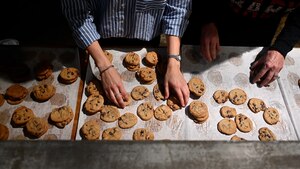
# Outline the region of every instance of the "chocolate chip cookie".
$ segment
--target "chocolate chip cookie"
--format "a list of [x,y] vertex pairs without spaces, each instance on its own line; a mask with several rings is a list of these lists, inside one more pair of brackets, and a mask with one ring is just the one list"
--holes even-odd
[[98,140],[100,136],[100,127],[99,123],[95,120],[89,120],[88,122],[87,120],[81,128],[80,131],[83,138],[83,139],[90,140]]
[[60,73],[59,76],[59,81],[62,83],[67,84],[71,84],[73,83],[78,79],[79,75],[79,70],[77,68],[71,67],[67,67],[69,68],[63,68]]
[[139,128],[135,130],[133,134],[133,140],[154,140],[154,136],[153,132],[152,132],[149,130],[145,128]]
[[126,113],[119,117],[118,122],[119,127],[123,129],[127,129],[132,127],[137,123],[137,119],[136,115],[135,115],[132,113],[126,112],[128,113]]
[[63,128],[73,120],[74,114],[70,106],[64,106],[57,108],[53,109],[49,116],[51,121],[55,124],[54,125],[58,127],[59,128]]
[[115,127],[111,128],[108,128],[103,131],[102,136],[102,140],[120,140],[122,136],[122,133],[120,129],[121,128]]
[[154,116],[157,120],[162,121],[164,121],[170,118],[172,114],[172,109],[166,105],[161,105],[157,107],[154,112]]
[[247,94],[241,89],[237,88],[234,89],[229,92],[229,99],[231,103],[236,105],[240,105],[246,102],[247,98]]
[[5,95],[5,97],[8,103],[12,105],[15,105],[21,103],[27,95],[28,94],[28,90],[24,87],[18,84],[14,84],[12,85],[8,88],[7,89]]
[[279,113],[277,109],[270,107],[266,109],[265,108],[263,115],[263,117],[266,122],[267,123],[271,125],[277,124],[279,121]]
[[251,119],[247,117],[248,116],[241,114],[239,114],[235,116],[235,122],[238,129],[242,132],[246,133],[250,132],[253,128],[253,125]]
[[156,79],[156,74],[154,70],[150,68],[146,67],[142,67],[144,68],[140,68],[136,73],[137,80],[142,84],[152,84]]
[[25,128],[26,126],[26,131],[32,136],[36,138],[39,138],[40,137],[47,132],[48,128],[48,122],[45,120],[41,118],[37,117],[33,117],[32,119],[27,122]]
[[217,127],[218,131],[226,135],[230,135],[236,133],[237,129],[236,127],[236,123],[232,120],[228,118],[225,118],[221,120],[217,125]]
[[153,116],[154,112],[154,108],[152,104],[150,103],[152,102],[143,102],[145,103],[141,103],[137,108],[137,114],[142,120],[146,121],[150,120]]
[[137,101],[140,100],[147,98],[150,94],[150,91],[144,86],[137,86],[133,88],[131,92],[131,97],[135,100]]
[[223,106],[222,108],[221,106],[220,112],[221,116],[225,118],[231,118],[235,117],[237,113],[235,108],[227,106]]
[[100,95],[90,95],[87,99],[84,105],[84,107],[86,111],[87,114],[92,115],[100,111],[104,103],[104,98]]
[[35,117],[35,116],[32,110],[31,109],[24,106],[21,106],[17,108],[13,113],[11,120],[13,126],[16,127],[22,127],[30,120],[34,117]]
[[218,90],[214,92],[213,97],[215,101],[219,104],[224,103],[228,100],[228,92],[224,90]]
[[189,80],[188,85],[190,92],[194,95],[198,97],[201,97],[205,92],[205,86],[202,80],[196,77],[193,77],[193,78]]
[[32,93],[32,96],[33,94],[35,100],[39,102],[44,102],[48,100],[53,96],[54,96],[55,92],[56,92],[56,88],[51,84],[42,84],[34,86]]
[[260,128],[258,132],[259,133],[259,137],[258,135],[260,141],[276,141],[276,137],[274,133],[268,128],[267,127],[264,127]]
[[106,122],[113,122],[117,120],[120,116],[120,113],[117,107],[109,105],[103,105],[100,111],[101,115],[100,113],[100,119]]
[[266,108],[266,106],[263,100],[256,98],[251,98],[250,100],[249,98],[248,105],[249,108],[252,112],[257,113],[261,111],[264,111]]
[[192,101],[189,106],[189,113],[193,116],[194,120],[194,122],[199,123],[204,123],[209,117],[208,109],[207,105],[203,102],[199,101]]

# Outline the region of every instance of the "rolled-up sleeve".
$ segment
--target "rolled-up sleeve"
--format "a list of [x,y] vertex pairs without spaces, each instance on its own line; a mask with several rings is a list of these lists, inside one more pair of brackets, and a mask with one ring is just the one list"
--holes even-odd
[[170,35],[182,37],[186,28],[188,24],[188,19],[191,13],[192,1],[190,0],[168,0],[168,1],[163,18],[162,23],[162,33],[167,34],[165,35]]
[[96,5],[95,1],[91,0],[61,0],[62,7],[62,11],[66,18],[69,24],[73,34],[75,41],[79,47],[84,49],[90,45],[93,42],[99,39],[100,39],[100,35],[97,31],[96,26],[94,23],[94,18],[92,14],[95,11]]

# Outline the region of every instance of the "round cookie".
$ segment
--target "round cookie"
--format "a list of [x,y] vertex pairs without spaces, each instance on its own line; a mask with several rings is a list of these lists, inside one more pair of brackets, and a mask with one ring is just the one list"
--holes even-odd
[[34,86],[32,93],[36,101],[43,102],[49,100],[53,95],[54,97],[55,91],[56,93],[56,88],[51,84],[39,84],[41,85]]
[[237,113],[235,108],[227,106],[223,106],[222,108],[221,106],[220,112],[221,116],[225,118],[231,118],[235,117]]
[[142,120],[146,121],[150,120],[153,116],[154,112],[154,108],[152,104],[150,103],[152,102],[143,102],[145,103],[141,103],[137,108],[137,114]]
[[100,95],[90,95],[87,99],[84,105],[84,107],[86,111],[87,114],[92,115],[100,111],[100,110],[104,103],[104,98]]
[[144,86],[137,86],[133,88],[131,92],[131,97],[135,100],[137,101],[140,100],[144,99],[150,95],[150,91]]
[[145,64],[146,62],[147,66],[152,67],[156,66],[158,62],[158,56],[156,52],[152,51],[148,52],[147,51],[145,58],[144,58],[145,60]]
[[234,89],[229,92],[229,99],[231,103],[236,105],[240,105],[246,102],[247,98],[247,94],[241,89],[237,88]]
[[32,136],[38,138],[40,137],[47,132],[48,128],[48,122],[45,120],[41,118],[37,117],[33,117],[32,119],[27,122],[25,128],[26,126],[26,131]]
[[258,132],[259,133],[259,137],[258,135],[260,141],[276,141],[276,137],[274,133],[269,129],[267,127],[264,127],[260,128]]
[[103,105],[100,111],[101,112],[100,117],[100,119],[106,122],[113,122],[117,120],[120,116],[120,112],[119,111],[115,106],[107,105]]
[[55,125],[60,128],[63,128],[72,121],[74,114],[70,106],[64,106],[57,108],[53,109],[49,116],[51,121],[54,122]]
[[232,136],[230,140],[233,141],[245,141],[245,139],[237,136],[238,135],[233,135],[235,136]]
[[253,125],[251,119],[246,116],[242,114],[239,114],[235,116],[235,122],[238,129],[242,132],[246,133],[250,132],[253,128]]
[[63,68],[60,73],[59,75],[60,79],[61,82],[65,84],[70,84],[76,81],[79,76],[79,72],[77,68],[71,67],[67,68]]
[[120,140],[122,136],[122,134],[121,130],[117,127],[112,127],[114,128],[108,128],[103,131],[102,136],[102,140]]
[[166,105],[161,105],[157,107],[154,112],[154,116],[157,120],[162,121],[164,121],[171,117],[172,113],[172,109]]
[[8,140],[9,135],[9,131],[8,127],[2,124],[0,124],[0,140]]
[[170,96],[167,100],[167,105],[174,111],[181,109],[180,102],[175,96]]
[[133,134],[133,140],[154,140],[154,136],[153,132],[152,132],[145,128],[139,128],[135,130]]
[[228,92],[224,90],[218,90],[214,92],[213,97],[215,101],[219,104],[224,103],[228,100]]
[[265,108],[263,115],[263,117],[266,122],[267,123],[271,125],[277,124],[279,121],[279,111],[278,113],[277,109],[270,107],[266,109]]
[[5,95],[6,99],[9,104],[14,105],[21,103],[26,96],[27,96],[28,92],[28,90],[24,87],[18,84],[14,84],[12,85],[6,90],[6,94]]
[[189,112],[195,119],[194,121],[197,123],[202,123],[206,121],[208,119],[209,115],[207,106],[204,102],[198,101],[192,101],[189,106]]
[[118,119],[118,123],[119,127],[123,129],[127,129],[132,127],[137,123],[137,119],[136,115],[135,115],[132,113],[126,112],[128,113],[126,113],[119,117],[121,118]]
[[133,52],[128,52],[130,53],[127,53],[123,61],[123,63],[125,67],[126,68],[130,71],[137,71],[140,67],[140,56],[137,54]]
[[86,85],[86,90],[89,96],[90,95],[103,95],[104,93],[104,91],[101,83],[98,79],[94,78],[88,83],[87,87]]
[[156,74],[154,70],[150,68],[146,67],[142,67],[144,68],[140,68],[136,73],[137,79],[141,84],[152,84],[156,79]]
[[236,123],[232,120],[228,118],[226,118],[222,119],[217,125],[217,129],[220,130],[218,131],[224,134],[229,135],[236,133],[237,129],[236,127]]
[[200,97],[204,94],[205,90],[205,86],[202,80],[196,77],[193,77],[188,83],[188,85],[190,92],[194,95],[198,97]]
[[154,97],[157,101],[162,100],[166,99],[164,97],[164,96],[161,91],[160,88],[159,84],[156,84],[153,88],[153,93]]
[[251,98],[250,100],[249,98],[248,105],[249,108],[252,112],[257,113],[261,111],[264,111],[266,108],[266,106],[264,102],[263,101],[263,100],[256,98]]
[[3,94],[0,94],[0,106],[2,106],[4,104],[5,100]]
[[100,127],[99,123],[95,120],[90,120],[86,122],[85,122],[83,126],[81,127],[80,131],[82,135],[83,138],[87,140],[98,140],[100,136]]
[[35,116],[32,110],[24,106],[21,106],[19,107],[14,111],[12,115],[11,121],[13,125],[13,126],[17,127],[21,127],[23,126],[30,120],[34,117],[35,117]]
[[104,53],[106,57],[110,62],[111,64],[113,60],[113,55],[109,52],[106,50],[104,50]]
[[46,79],[52,75],[53,71],[53,65],[52,65],[49,63],[48,63],[42,62],[44,63],[40,63],[36,66],[34,71],[36,79],[38,80],[42,80]]

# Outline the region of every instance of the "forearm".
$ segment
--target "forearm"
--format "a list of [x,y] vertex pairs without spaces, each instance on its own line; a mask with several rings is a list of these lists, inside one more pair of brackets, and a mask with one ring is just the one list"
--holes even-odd
[[[166,36],[167,46],[167,54],[170,55],[180,55],[180,38],[176,36],[172,36],[168,35]],[[179,63],[176,59],[172,58],[169,58],[168,61],[168,66],[175,67],[179,69],[180,67],[180,61]]]
[[106,68],[110,65],[111,65],[110,61],[108,60],[103,51],[98,41],[94,41],[91,45],[86,48],[88,52],[92,57],[93,58],[96,65],[100,70],[100,71],[105,69]]

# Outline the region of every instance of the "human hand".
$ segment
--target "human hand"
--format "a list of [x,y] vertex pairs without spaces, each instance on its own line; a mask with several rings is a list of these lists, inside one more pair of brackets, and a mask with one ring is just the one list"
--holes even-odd
[[186,106],[188,102],[190,92],[186,82],[180,70],[180,62],[172,58],[170,58],[168,62],[167,70],[165,76],[164,84],[165,88],[165,98],[168,98],[170,95],[170,90],[168,89],[173,89],[179,100],[182,107]]
[[214,23],[210,23],[203,26],[201,31],[200,46],[200,50],[201,54],[206,60],[210,62],[216,59],[218,53],[220,49],[219,39],[218,32],[216,25]]
[[284,63],[284,57],[282,54],[275,50],[268,50],[262,57],[252,63],[251,62],[250,73],[250,79],[251,83],[257,83],[259,87],[265,86],[266,87],[272,82],[278,78],[279,73],[283,67]]

